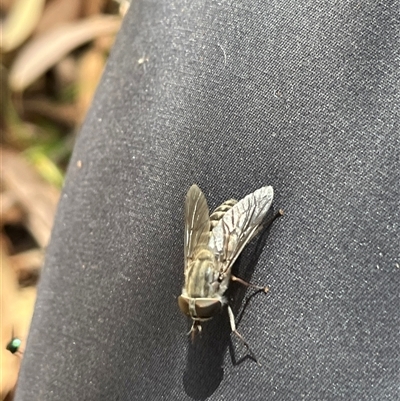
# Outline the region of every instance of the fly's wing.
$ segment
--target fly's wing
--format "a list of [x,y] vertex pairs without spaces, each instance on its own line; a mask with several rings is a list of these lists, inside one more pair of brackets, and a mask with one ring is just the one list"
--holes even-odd
[[210,238],[208,246],[214,253],[217,260],[222,263],[222,268],[224,272],[230,269],[243,249],[249,241],[253,238],[265,217],[271,205],[273,198],[273,189],[270,185],[259,189],[241,200],[229,210],[225,214],[211,232]]
[[188,260],[192,259],[198,249],[207,248],[210,234],[210,226],[209,211],[206,199],[204,195],[198,186],[194,184],[190,188],[187,193],[185,203],[185,222],[184,245],[185,271],[188,264]]

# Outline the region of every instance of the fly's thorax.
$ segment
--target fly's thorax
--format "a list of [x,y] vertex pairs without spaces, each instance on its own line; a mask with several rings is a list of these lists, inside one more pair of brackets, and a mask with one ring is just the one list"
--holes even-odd
[[193,260],[189,262],[186,272],[184,291],[189,298],[214,298],[220,293],[220,278],[219,263],[216,262],[214,254],[209,249],[201,249],[196,254]]

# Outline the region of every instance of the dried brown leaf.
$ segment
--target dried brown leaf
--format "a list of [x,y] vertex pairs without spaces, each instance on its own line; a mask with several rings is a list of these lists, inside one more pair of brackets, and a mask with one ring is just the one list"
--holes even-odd
[[20,155],[12,151],[0,148],[0,156],[2,161],[0,165],[0,170],[2,182],[2,187],[7,191],[11,191],[15,197],[18,203],[24,210],[26,217],[26,227],[33,236],[41,248],[44,248],[48,242],[56,208],[59,197],[59,192],[52,186],[41,179],[36,172]]
[[77,85],[78,90],[77,107],[80,119],[82,122],[92,101],[93,96],[104,68],[105,60],[104,53],[96,48],[92,48],[83,55],[80,61]]
[[64,89],[69,86],[73,86],[76,82],[78,71],[78,67],[76,57],[70,54],[60,60],[54,67],[54,78],[56,82],[57,88],[62,91]]
[[35,35],[40,34],[61,24],[76,20],[80,17],[82,8],[82,0],[54,0],[47,3],[45,7],[42,15],[39,21],[36,29],[34,33]]
[[120,3],[119,12],[122,17],[126,17],[125,16],[129,9],[130,5],[130,0],[120,0],[119,3]]
[[0,11],[3,15],[9,12],[9,10],[14,2],[14,0],[2,0],[0,3]]
[[0,282],[1,286],[0,298],[1,324],[1,345],[0,356],[1,363],[0,376],[0,394],[2,400],[12,390],[16,382],[19,368],[19,360],[6,349],[6,345],[11,339],[13,327],[15,324],[14,316],[18,298],[18,285],[16,273],[13,270],[8,262],[7,248],[2,240],[0,240],[0,248],[1,278]]
[[38,99],[24,100],[24,111],[26,115],[33,114],[42,116],[61,124],[73,128],[78,124],[80,120],[77,114],[77,108],[75,104],[57,104],[45,98],[36,98]]
[[99,14],[103,11],[105,6],[107,2],[107,0],[90,0],[92,1],[87,1],[82,3],[82,15],[86,17],[94,15]]
[[16,199],[15,195],[10,191],[0,193],[0,216],[1,226],[4,226],[4,224],[15,224],[20,222],[23,220],[24,214]]
[[[2,304],[6,304],[8,307],[6,311],[2,312],[3,319],[2,324],[1,365],[2,365],[0,382],[1,384],[1,392],[2,400],[8,392],[12,391],[15,386],[21,361],[21,356],[13,355],[6,348],[6,344],[11,340],[12,332],[23,342],[20,349],[23,354],[25,349],[36,297],[36,287],[27,287],[16,291],[12,296],[2,295]],[[3,280],[3,288],[6,286]]]
[[121,22],[121,17],[101,15],[77,22],[62,25],[54,29],[48,31],[37,37],[27,44],[20,52],[10,70],[9,77],[10,88],[14,91],[22,91],[63,57],[77,47],[99,36],[115,33],[119,30]]
[[36,282],[39,275],[40,270],[43,264],[44,254],[43,250],[37,249],[32,249],[32,250],[21,252],[15,255],[10,256],[9,260],[12,267],[17,274],[19,284],[34,283]]
[[1,48],[3,52],[7,52],[15,48],[24,42],[33,31],[35,28],[42,14],[45,0],[16,0],[13,4],[5,21],[1,26],[0,31],[0,35],[2,39],[1,44]]

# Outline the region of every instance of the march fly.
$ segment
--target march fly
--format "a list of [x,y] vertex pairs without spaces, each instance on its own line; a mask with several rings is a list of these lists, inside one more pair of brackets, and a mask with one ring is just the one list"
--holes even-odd
[[[201,331],[201,323],[210,319],[219,313],[226,304],[227,306],[231,329],[243,342],[250,351],[248,344],[236,329],[234,314],[225,295],[231,280],[259,290],[269,291],[267,287],[261,287],[250,284],[239,278],[232,275],[231,271],[233,265],[248,242],[263,228],[262,224],[272,203],[273,197],[273,189],[271,185],[263,187],[239,201],[231,199],[223,203],[210,215],[206,199],[203,193],[197,185],[192,185],[188,191],[185,202],[184,262],[184,271],[185,281],[182,292],[178,299],[178,303],[182,312],[190,317],[193,321],[190,332],[194,338],[195,333]],[[284,211],[280,210],[273,218],[283,215]]]

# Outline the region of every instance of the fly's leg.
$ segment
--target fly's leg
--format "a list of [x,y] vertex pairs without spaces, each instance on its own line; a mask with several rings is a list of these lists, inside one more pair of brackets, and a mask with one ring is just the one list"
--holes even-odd
[[197,331],[200,334],[202,330],[202,327],[200,322],[194,320],[192,326],[190,330],[187,334],[187,335],[191,335],[191,340],[193,344]]
[[242,279],[237,277],[233,275],[231,275],[231,280],[239,283],[246,286],[247,287],[253,288],[257,290],[261,290],[265,292],[265,293],[268,292],[269,288],[268,287],[258,286],[255,285],[247,282]]
[[284,212],[283,209],[279,209],[274,215],[271,219],[267,225],[268,226],[273,223],[273,221],[277,218],[278,218],[282,216],[284,216]]
[[256,357],[254,353],[251,349],[249,345],[245,340],[241,334],[237,331],[235,322],[235,318],[232,310],[230,306],[228,304],[228,312],[231,328],[232,332],[241,340],[249,352],[252,358],[256,361],[259,366],[261,366],[261,365]]

